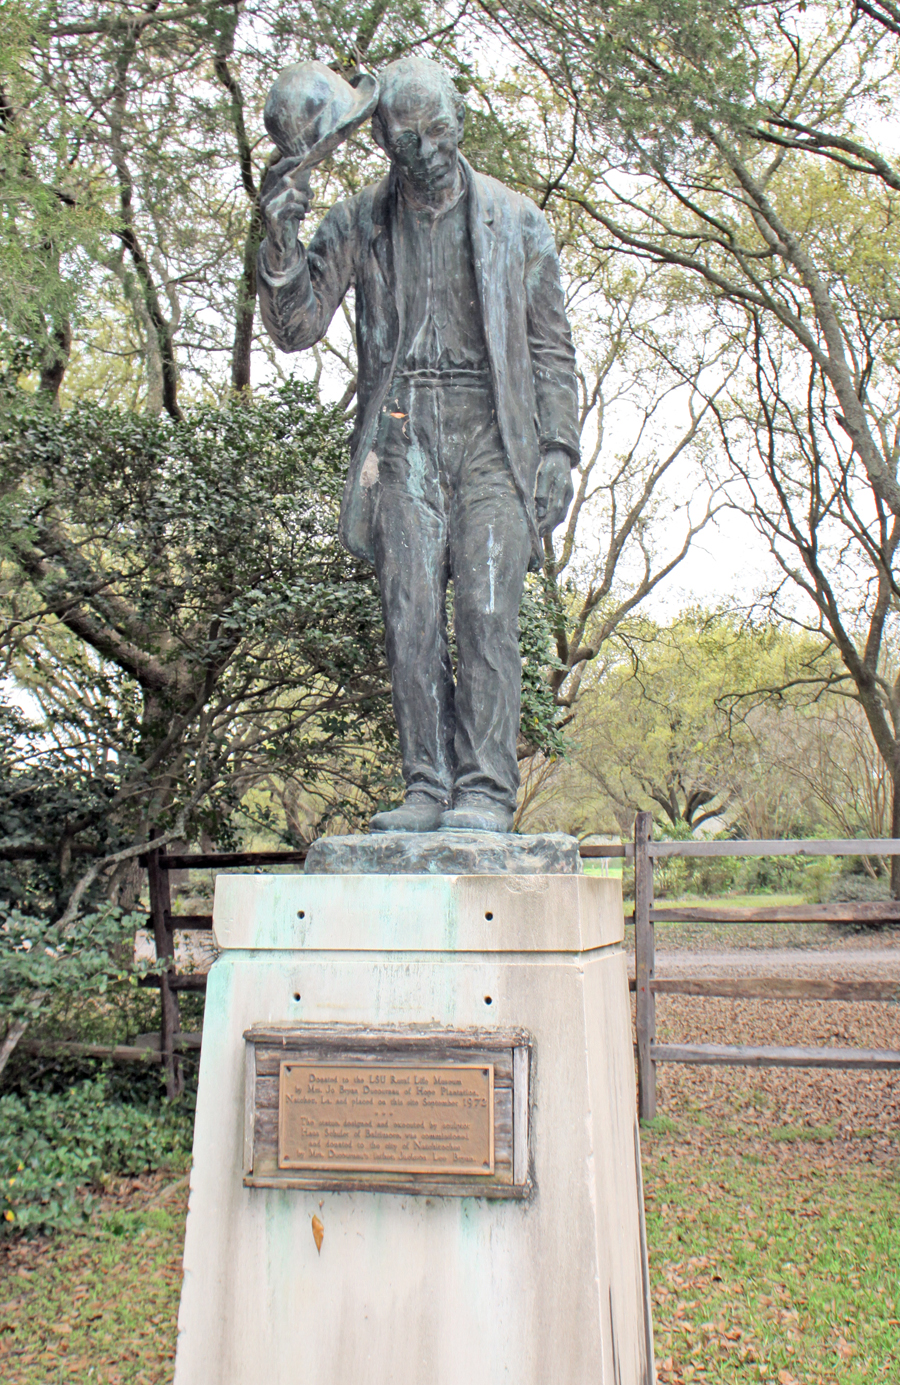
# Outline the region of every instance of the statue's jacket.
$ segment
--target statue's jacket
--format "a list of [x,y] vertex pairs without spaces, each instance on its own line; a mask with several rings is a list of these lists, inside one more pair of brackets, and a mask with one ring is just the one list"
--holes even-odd
[[[460,157],[460,166],[468,184],[469,230],[493,382],[496,412],[507,461],[525,506],[533,542],[535,567],[542,559],[532,498],[541,454],[550,447],[566,449],[575,464],[579,451],[575,357],[561,286],[555,244],[545,218],[533,202],[490,177],[477,173]],[[371,462],[381,411],[395,371],[403,339],[404,242],[397,213],[398,182],[392,174],[336,205],[325,215],[304,256],[284,275],[273,274],[266,265],[265,242],[260,250],[258,282],[261,313],[268,332],[280,350],[295,351],[312,346],[324,336],[333,315],[351,284],[355,285],[358,368],[358,406],[350,466],[342,501],[339,532],[342,542],[354,555],[373,561],[372,523],[378,490],[376,465]]]

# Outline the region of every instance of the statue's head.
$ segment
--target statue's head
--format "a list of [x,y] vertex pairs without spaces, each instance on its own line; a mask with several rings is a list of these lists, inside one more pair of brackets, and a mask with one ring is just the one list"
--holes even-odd
[[456,177],[458,147],[462,137],[465,111],[464,104],[449,75],[439,64],[421,57],[407,57],[390,64],[380,73],[380,95],[372,126],[374,138],[411,186],[425,197],[452,187]]

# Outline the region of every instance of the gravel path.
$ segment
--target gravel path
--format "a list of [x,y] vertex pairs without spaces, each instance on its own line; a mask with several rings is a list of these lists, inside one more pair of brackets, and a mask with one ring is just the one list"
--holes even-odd
[[659,948],[656,953],[656,973],[657,977],[702,976],[769,976],[844,979],[900,979],[900,946],[840,947],[812,950],[798,948],[711,950],[674,950]]

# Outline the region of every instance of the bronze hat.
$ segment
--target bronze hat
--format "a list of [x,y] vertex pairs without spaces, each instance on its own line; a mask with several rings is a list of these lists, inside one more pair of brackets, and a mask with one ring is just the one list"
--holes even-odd
[[372,75],[360,74],[349,82],[319,61],[307,61],[287,67],[279,74],[268,95],[264,110],[264,123],[269,134],[283,156],[300,160],[298,167],[309,168],[324,160],[349,134],[374,112],[378,98],[378,82]]

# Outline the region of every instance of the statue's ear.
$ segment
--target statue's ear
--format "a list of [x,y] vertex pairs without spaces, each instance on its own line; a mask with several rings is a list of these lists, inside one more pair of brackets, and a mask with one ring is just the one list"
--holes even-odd
[[462,144],[464,136],[466,108],[463,102],[459,101],[456,106],[456,116],[459,135],[457,143]]
[[372,117],[371,128],[374,141],[383,151],[387,153],[387,142],[383,124],[377,109]]

